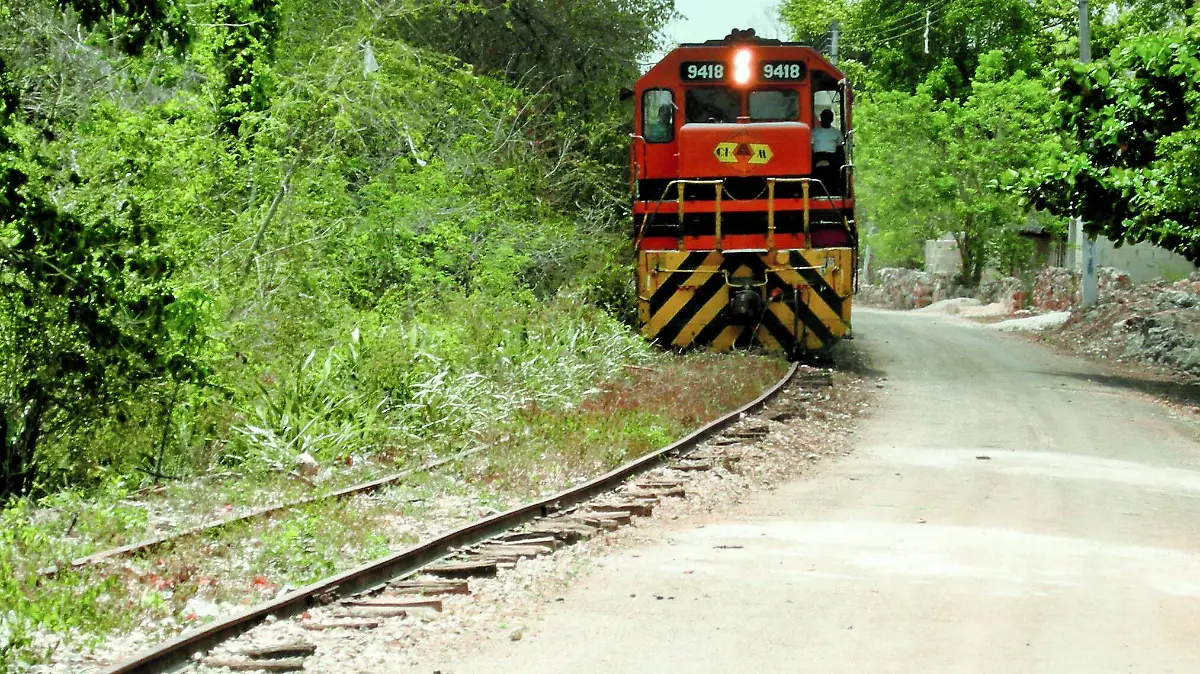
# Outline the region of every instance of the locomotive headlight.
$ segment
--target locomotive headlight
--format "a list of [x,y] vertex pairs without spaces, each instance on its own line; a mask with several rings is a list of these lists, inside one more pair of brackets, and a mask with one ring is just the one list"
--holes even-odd
[[748,49],[743,49],[736,53],[733,61],[734,69],[734,79],[737,84],[743,85],[750,82],[752,75],[752,52]]

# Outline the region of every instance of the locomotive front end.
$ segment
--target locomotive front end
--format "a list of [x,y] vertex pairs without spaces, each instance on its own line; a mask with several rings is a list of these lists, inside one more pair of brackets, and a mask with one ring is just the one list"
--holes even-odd
[[665,346],[683,349],[706,346],[721,350],[758,346],[795,356],[823,350],[851,334],[851,305],[857,279],[857,231],[854,214],[849,88],[842,74],[815,50],[736,31],[724,40],[678,47],[640,79],[635,91],[637,116],[630,152],[639,311],[645,336]]

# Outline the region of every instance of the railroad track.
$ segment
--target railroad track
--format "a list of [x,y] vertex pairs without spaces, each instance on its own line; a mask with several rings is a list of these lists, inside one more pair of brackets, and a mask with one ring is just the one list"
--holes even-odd
[[[70,561],[65,566],[71,569],[79,569],[96,565],[113,559],[151,551],[168,544],[174,544],[193,537],[212,534],[217,531],[234,525],[271,517],[277,514],[308,505],[370,493],[418,474],[428,473],[491,448],[491,443],[473,447],[444,458],[432,461],[420,466],[321,495],[311,496],[281,504],[256,508],[240,514],[208,522],[174,533],[152,538],[90,554]],[[45,577],[53,576],[59,573],[60,567],[55,566],[39,570],[38,574]]]
[[[719,448],[759,439],[767,433],[765,427],[750,426],[720,437],[730,427],[761,409],[794,381],[826,386],[833,384],[829,372],[810,372],[799,378],[800,366],[794,365],[784,377],[754,401],[710,423],[674,443],[590,481],[554,495],[478,521],[386,557],[303,588],[229,618],[186,633],[108,669],[102,674],[155,674],[176,671],[201,659],[206,665],[240,671],[302,671],[305,658],[315,653],[315,646],[304,643],[247,651],[234,658],[203,659],[203,654],[269,620],[292,619],[318,607],[332,608],[337,618],[327,622],[302,621],[301,626],[312,630],[367,629],[378,627],[382,619],[441,609],[440,595],[469,593],[469,578],[494,575],[523,559],[552,553],[559,548],[627,524],[636,517],[649,516],[660,499],[685,496],[683,480],[646,477],[647,472],[665,466],[677,472],[707,471],[736,459]],[[712,439],[717,449],[701,452],[697,448]]]

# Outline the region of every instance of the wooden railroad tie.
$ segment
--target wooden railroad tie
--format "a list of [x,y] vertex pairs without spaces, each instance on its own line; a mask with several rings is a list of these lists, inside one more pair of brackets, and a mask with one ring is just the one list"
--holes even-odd
[[733,439],[741,441],[748,440],[757,440],[762,438],[769,434],[770,429],[765,427],[754,428],[737,431],[732,431],[725,434],[727,438]]
[[274,660],[247,660],[220,658],[206,658],[203,662],[206,666],[216,668],[223,668],[234,671],[296,672],[304,670],[304,659],[298,658]]
[[470,594],[469,584],[465,581],[459,580],[407,580],[388,584],[388,589],[393,592],[401,594],[435,596],[435,595]]
[[832,374],[828,373],[807,373],[796,378],[793,382],[807,386],[817,386],[832,387],[834,384]]
[[589,506],[589,511],[597,513],[614,513],[627,512],[634,516],[643,517],[648,517],[652,515],[653,511],[653,504],[640,501],[631,500],[618,503],[604,504],[598,504]]
[[671,488],[665,488],[655,491],[649,491],[631,490],[623,493],[622,496],[632,499],[639,500],[644,500],[655,504],[663,498],[671,498],[673,497],[682,498],[686,496],[685,490],[681,487],[675,487]]
[[493,559],[500,562],[515,562],[521,559],[528,559],[553,552],[553,548],[544,546],[528,545],[485,544],[469,552],[470,554],[482,558]]
[[308,657],[316,653],[317,647],[313,644],[301,641],[280,644],[264,647],[255,648],[244,651],[243,655],[255,659],[270,659]]
[[340,621],[328,622],[300,621],[300,627],[310,631],[353,630],[377,629],[381,623],[377,620],[338,620]]
[[683,480],[669,480],[664,479],[660,480],[643,480],[637,483],[637,486],[646,489],[672,489],[678,487],[683,487]]
[[395,607],[379,606],[349,605],[334,615],[338,617],[353,618],[400,618],[407,617],[413,609]]
[[702,472],[711,470],[715,467],[711,463],[704,461],[693,461],[681,460],[670,463],[668,467],[672,469],[687,472]]
[[720,464],[727,472],[734,472],[735,465],[742,460],[741,454],[735,454],[715,452],[697,452],[686,456],[689,461],[705,461]]
[[599,528],[577,520],[571,520],[564,517],[557,517],[542,521],[533,527],[533,531],[549,534],[568,544],[588,539],[595,535]]
[[498,572],[500,565],[494,560],[478,559],[476,560],[461,560],[432,566],[425,569],[425,573],[444,578],[494,577]]
[[546,532],[531,531],[527,532],[514,533],[501,536],[494,540],[503,544],[532,545],[547,547],[556,550],[562,546],[564,542],[553,535]]
[[443,604],[441,599],[414,599],[410,596],[384,596],[349,600],[342,602],[344,606],[351,607],[374,608],[393,608],[409,610],[414,609],[424,609],[438,612],[442,612]]
[[605,530],[614,530],[621,526],[630,524],[632,521],[632,516],[630,512],[625,510],[620,511],[604,512],[591,511],[576,513],[569,517],[593,526],[598,526]]

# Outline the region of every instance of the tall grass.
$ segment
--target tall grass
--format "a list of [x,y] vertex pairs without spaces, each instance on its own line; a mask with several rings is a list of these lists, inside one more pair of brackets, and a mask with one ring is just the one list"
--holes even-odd
[[522,408],[565,409],[577,404],[589,391],[628,364],[649,360],[649,348],[639,336],[601,311],[577,304],[566,294],[543,304],[532,300],[460,297],[444,306],[438,321],[384,319],[368,330],[357,329],[343,341],[320,353],[312,352],[292,372],[260,383],[247,420],[234,426],[234,441],[221,460],[252,468],[285,468],[304,452],[327,464],[350,457],[403,459],[460,444],[509,418]]

